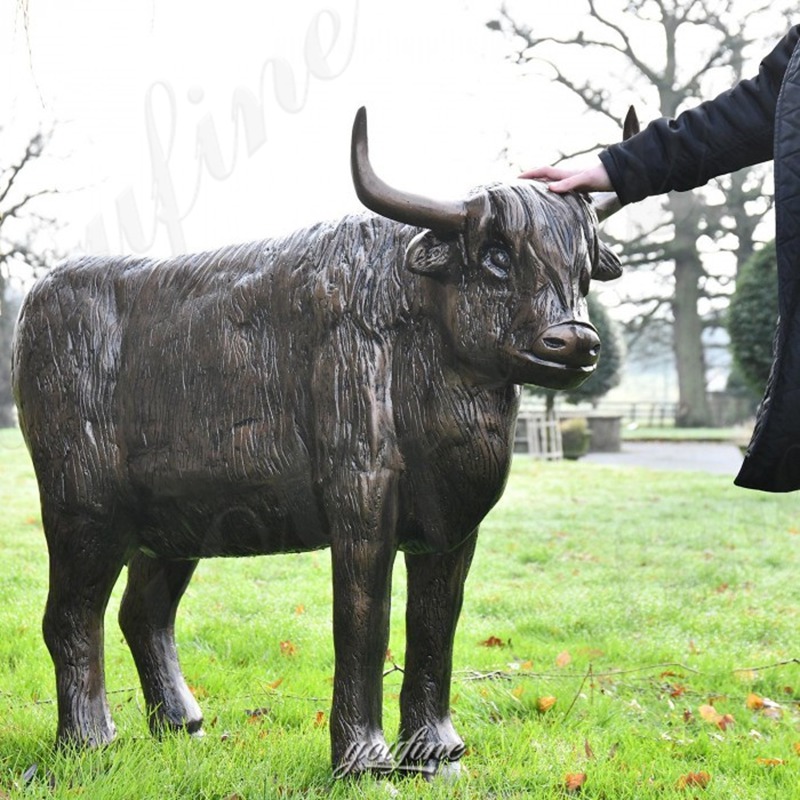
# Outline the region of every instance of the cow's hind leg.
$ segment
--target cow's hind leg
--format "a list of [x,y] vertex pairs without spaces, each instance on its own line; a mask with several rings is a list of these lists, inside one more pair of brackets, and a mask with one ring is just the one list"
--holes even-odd
[[58,743],[98,746],[111,742],[116,733],[107,702],[105,687],[103,646],[104,638],[104,615],[109,596],[124,562],[125,546],[120,527],[97,521],[87,516],[51,513],[43,507],[43,522],[49,549],[50,571],[49,590],[43,624],[44,638],[55,667],[58,710]]
[[408,592],[406,619],[407,648],[400,702],[401,718],[399,757],[403,768],[413,770],[420,769],[430,775],[448,765],[449,772],[455,772],[464,747],[452,724],[450,716],[450,690],[454,636],[463,598],[463,587],[474,552],[477,537],[475,532],[455,550],[444,554],[407,554]]
[[169,560],[138,553],[131,558],[128,567],[128,581],[120,608],[119,621],[135,661],[144,693],[151,731],[156,734],[169,730],[185,730],[194,734],[201,733],[202,712],[186,684],[179,665],[174,636],[174,625],[177,607],[197,564],[196,560]]

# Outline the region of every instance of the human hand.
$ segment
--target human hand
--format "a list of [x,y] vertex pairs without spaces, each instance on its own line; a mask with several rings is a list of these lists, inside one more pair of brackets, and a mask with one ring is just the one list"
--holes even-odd
[[535,168],[522,173],[519,177],[525,179],[535,179],[548,181],[548,189],[558,193],[562,193],[574,190],[586,192],[605,191],[614,191],[606,170],[602,163],[598,161],[596,165],[588,168],[576,169],[567,169],[549,166]]

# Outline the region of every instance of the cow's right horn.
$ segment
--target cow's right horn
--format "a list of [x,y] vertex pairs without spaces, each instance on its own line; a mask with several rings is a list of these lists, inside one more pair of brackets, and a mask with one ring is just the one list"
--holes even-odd
[[439,233],[457,233],[466,229],[467,207],[464,201],[454,202],[438,201],[392,188],[376,175],[369,160],[366,109],[362,106],[357,112],[353,126],[351,148],[351,169],[354,186],[358,197],[364,205],[372,211],[399,222],[430,229]]

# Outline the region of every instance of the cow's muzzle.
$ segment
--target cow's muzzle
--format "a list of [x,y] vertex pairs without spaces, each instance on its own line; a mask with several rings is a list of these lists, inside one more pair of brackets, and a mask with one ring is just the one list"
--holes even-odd
[[598,361],[601,345],[596,329],[588,323],[576,322],[569,322],[551,326],[541,333],[534,343],[530,351],[535,356],[545,362],[562,365],[569,369],[585,369],[592,372]]

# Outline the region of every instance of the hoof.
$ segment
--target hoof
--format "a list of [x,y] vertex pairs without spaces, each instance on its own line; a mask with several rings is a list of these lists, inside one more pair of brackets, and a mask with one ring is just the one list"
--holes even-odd
[[460,761],[429,761],[424,766],[424,776],[426,781],[434,782],[452,783],[460,779],[461,775],[461,765]]
[[113,724],[110,728],[94,729],[88,731],[82,730],[69,730],[59,731],[56,738],[56,747],[59,749],[71,749],[75,750],[84,749],[99,749],[109,745],[116,739],[116,730]]
[[395,765],[391,752],[384,740],[355,742],[346,749],[342,758],[338,759],[334,766],[333,775],[335,779],[350,777],[356,777],[366,774],[386,775],[394,771]]
[[158,739],[166,735],[179,734],[188,734],[193,737],[201,737],[205,735],[202,728],[203,720],[202,716],[192,719],[188,719],[181,717],[171,718],[157,711],[150,713],[149,725],[152,735]]

